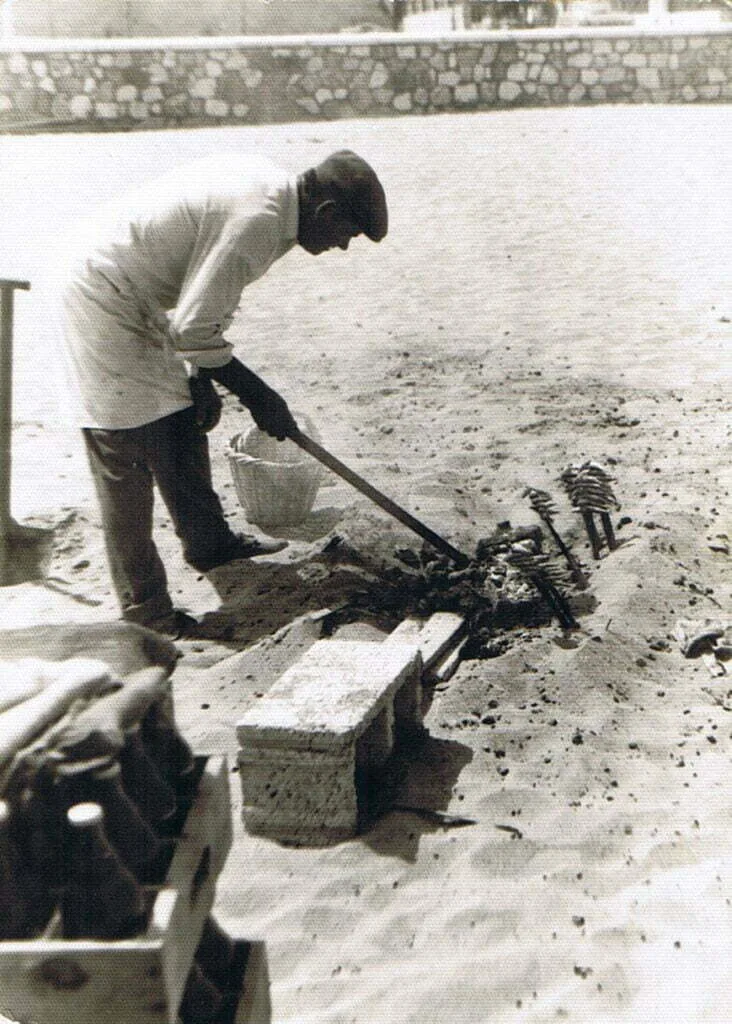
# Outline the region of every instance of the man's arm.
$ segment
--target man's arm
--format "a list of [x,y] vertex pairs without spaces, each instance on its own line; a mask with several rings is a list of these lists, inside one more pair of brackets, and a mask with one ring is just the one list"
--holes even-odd
[[285,400],[259,377],[240,362],[236,357],[232,357],[224,366],[200,369],[199,375],[205,379],[216,381],[237,396],[239,400],[251,413],[258,427],[281,441],[297,432],[298,428]]
[[235,217],[231,210],[217,208],[204,216],[198,227],[195,245],[190,255],[174,308],[167,313],[167,334],[175,356],[195,366],[210,367],[226,364],[233,354],[232,346],[225,337],[238,307],[243,290],[259,275],[257,269],[272,248],[271,229],[266,220],[254,214],[246,218]]

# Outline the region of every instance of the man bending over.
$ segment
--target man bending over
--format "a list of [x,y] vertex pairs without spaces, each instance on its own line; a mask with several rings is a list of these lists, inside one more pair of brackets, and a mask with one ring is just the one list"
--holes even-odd
[[172,605],[162,562],[153,539],[153,484],[157,486],[169,512],[187,562],[202,573],[229,562],[279,551],[287,543],[232,532],[212,483],[207,434],[218,422],[222,403],[213,381],[235,394],[261,429],[282,441],[298,429],[285,400],[235,357],[225,335],[244,289],[297,243],[314,256],[334,247],[346,250],[351,240],[362,234],[378,243],[387,233],[387,207],[383,188],[372,168],[352,151],[340,151],[297,176],[260,157],[236,154],[219,155],[189,164],[116,200],[85,225],[73,250],[62,296],[62,321],[69,394],[82,431],[100,506],[109,567],[123,617],[175,638],[194,632],[195,620]]

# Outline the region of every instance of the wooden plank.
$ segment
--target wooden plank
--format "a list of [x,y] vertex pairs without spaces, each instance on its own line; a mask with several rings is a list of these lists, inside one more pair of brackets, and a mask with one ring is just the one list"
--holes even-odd
[[127,941],[111,943],[71,942],[50,939],[23,943],[5,943],[0,958],[0,1010],[13,1020],[32,1021],[36,1024],[57,1024],[61,1021],[73,1021],[77,1024],[100,1024],[103,1020],[118,1024],[175,1024],[176,1016],[165,1014],[166,995],[161,966],[160,942]]
[[414,619],[406,619],[385,639],[384,643],[415,641],[422,656],[425,673],[429,673],[433,668],[461,639],[466,629],[465,619],[453,612],[437,612],[424,622]]
[[460,662],[461,652],[465,644],[467,637],[459,642],[457,646],[448,652],[443,659],[435,663],[430,672],[428,678],[428,683],[444,683],[449,680],[456,670]]
[[151,930],[163,935],[162,963],[168,1007],[178,1007],[205,921],[213,907],[217,878],[223,867],[232,842],[232,832],[228,765],[225,757],[212,757],[207,760],[195,801],[187,818],[166,878],[165,889],[158,894],[151,918]]

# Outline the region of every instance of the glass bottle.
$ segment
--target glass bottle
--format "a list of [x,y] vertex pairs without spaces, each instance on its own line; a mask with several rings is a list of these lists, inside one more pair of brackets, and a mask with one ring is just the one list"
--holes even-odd
[[161,775],[174,787],[179,804],[190,806],[197,783],[197,774],[195,758],[189,745],[177,728],[171,712],[159,701],[149,709],[142,722],[142,737],[148,752]]
[[174,789],[162,776],[146,750],[142,740],[139,723],[125,734],[125,744],[119,756],[122,773],[122,782],[125,790],[149,824],[162,834],[168,834],[172,829],[175,821],[177,802]]
[[33,930],[30,924],[31,908],[29,904],[28,888],[22,872],[19,854],[12,831],[12,814],[10,806],[6,800],[0,800],[0,939],[20,939],[28,937]]
[[45,765],[30,773],[16,794],[16,799],[11,801],[14,811],[14,832],[22,863],[31,877],[43,880],[43,890],[49,893],[59,888],[63,881],[64,871],[63,859],[60,854],[59,840],[63,830],[63,813],[59,811],[52,774]]
[[73,803],[91,801],[100,804],[104,809],[105,831],[109,842],[126,866],[138,880],[151,883],[158,880],[158,866],[164,847],[162,839],[144,819],[122,785],[121,768],[118,762],[112,761],[91,770],[76,770],[73,764],[58,766],[57,773],[60,790],[67,808]]
[[103,808],[98,803],[86,802],[72,806],[67,813],[66,860],[68,867],[68,877],[61,899],[62,933],[66,939],[89,938],[109,941],[139,935],[146,927],[147,909],[144,891],[113,849],[105,833],[105,816]]

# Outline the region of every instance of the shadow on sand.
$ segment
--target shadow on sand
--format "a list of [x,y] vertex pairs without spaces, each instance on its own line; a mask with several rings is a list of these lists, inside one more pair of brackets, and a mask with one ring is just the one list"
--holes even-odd
[[473,751],[465,745],[455,741],[432,737],[426,731],[411,742],[400,744],[383,770],[372,777],[360,791],[364,820],[359,839],[379,855],[400,858],[411,863],[416,862],[421,835],[452,828],[467,827],[474,823],[471,819],[447,812],[455,785],[462,770],[472,759]]

